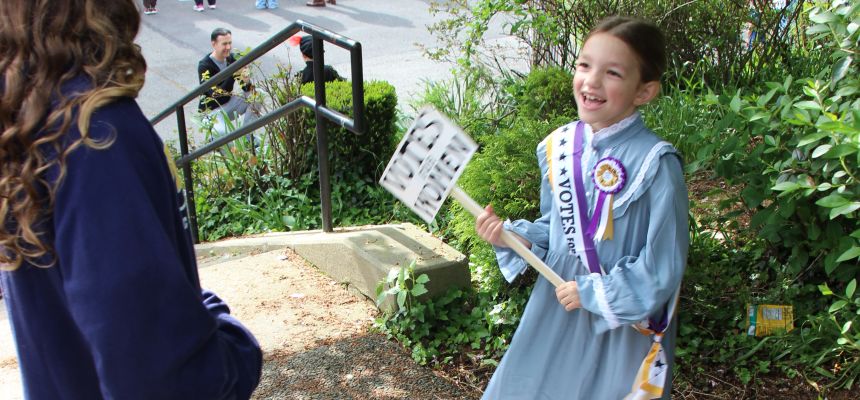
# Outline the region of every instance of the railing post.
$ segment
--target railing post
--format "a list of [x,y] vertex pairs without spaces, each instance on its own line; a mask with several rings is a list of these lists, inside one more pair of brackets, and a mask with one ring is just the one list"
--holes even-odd
[[[192,173],[190,162],[186,162],[182,166],[185,190],[185,204],[187,208],[189,227],[192,239],[195,244],[199,243],[199,233],[197,227],[196,211],[194,199]],[[178,105],[175,110],[177,117],[177,122],[180,146],[181,158],[189,154],[187,132],[183,105]]]
[[354,126],[357,132],[361,134],[368,134],[367,129],[364,110],[365,106],[363,84],[364,86],[362,52],[360,43],[355,43],[352,49],[350,49],[352,81],[353,109],[353,114]]
[[323,40],[314,36],[312,49],[315,96],[315,108],[317,143],[321,205],[322,223],[324,232],[333,232],[331,213],[331,190],[329,178],[329,165],[328,146],[326,120],[321,113],[320,108],[326,106],[325,80],[324,71]]
[[[330,120],[334,123],[356,134],[363,134],[367,128],[364,112],[363,73],[362,69],[361,44],[303,21],[299,19],[205,82],[154,117],[149,121],[154,125],[166,118],[172,113],[176,112],[180,142],[180,156],[176,164],[183,170],[187,213],[187,223],[194,242],[199,243],[198,224],[194,200],[192,168],[190,163],[202,156],[272,121],[284,113],[299,107],[314,107],[316,123],[317,143],[317,152],[319,159],[319,172],[322,222],[323,230],[327,232],[333,232],[329,155],[326,120]],[[213,82],[219,82],[229,78],[233,74],[283,42],[298,31],[305,31],[313,36],[313,46],[315,99],[311,99],[307,96],[302,96],[276,116],[265,116],[260,119],[268,122],[258,124],[252,123],[235,131],[240,134],[229,134],[197,149],[193,154],[189,154],[186,123],[183,110],[184,105],[189,103],[209,89]],[[353,84],[353,119],[326,107],[323,45],[323,41],[329,41],[336,46],[350,50]]]

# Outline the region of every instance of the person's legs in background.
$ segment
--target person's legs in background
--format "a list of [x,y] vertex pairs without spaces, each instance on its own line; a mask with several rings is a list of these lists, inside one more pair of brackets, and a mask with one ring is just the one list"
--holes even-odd
[[149,15],[157,13],[158,11],[156,7],[157,0],[143,0],[143,10],[145,15]]
[[[260,111],[259,104],[254,103],[250,105],[247,99],[240,95],[233,95],[229,101],[209,114],[212,123],[210,140],[214,140],[223,136],[242,126],[244,126],[258,119]],[[252,133],[247,136],[256,146],[260,141]],[[243,116],[241,125],[238,125],[238,116]]]
[[278,0],[256,0],[256,8],[259,9],[264,9],[268,8],[270,9],[274,9],[278,8]]

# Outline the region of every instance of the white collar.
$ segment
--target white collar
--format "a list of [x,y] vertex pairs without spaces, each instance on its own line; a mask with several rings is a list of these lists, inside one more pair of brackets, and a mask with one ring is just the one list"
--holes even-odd
[[595,132],[592,131],[590,125],[586,125],[590,128],[587,131],[589,135],[589,141],[591,146],[594,147],[600,142],[607,140],[631,125],[635,121],[640,117],[640,113],[636,110],[634,113],[618,122]]

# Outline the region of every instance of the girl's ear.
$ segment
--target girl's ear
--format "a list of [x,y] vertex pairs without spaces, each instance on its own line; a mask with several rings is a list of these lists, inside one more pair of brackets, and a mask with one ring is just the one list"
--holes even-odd
[[640,106],[646,104],[655,98],[659,94],[661,87],[660,81],[649,81],[651,82],[646,82],[640,85],[633,103],[637,106]]

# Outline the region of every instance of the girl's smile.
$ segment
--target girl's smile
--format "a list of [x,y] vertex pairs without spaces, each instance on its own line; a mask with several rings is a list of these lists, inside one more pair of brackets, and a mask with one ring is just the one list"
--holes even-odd
[[591,36],[584,45],[577,62],[573,82],[573,87],[580,119],[589,124],[595,132],[611,125],[632,114],[638,106],[649,102],[659,92],[659,82],[641,82],[638,57],[626,43],[610,34],[598,33]]

